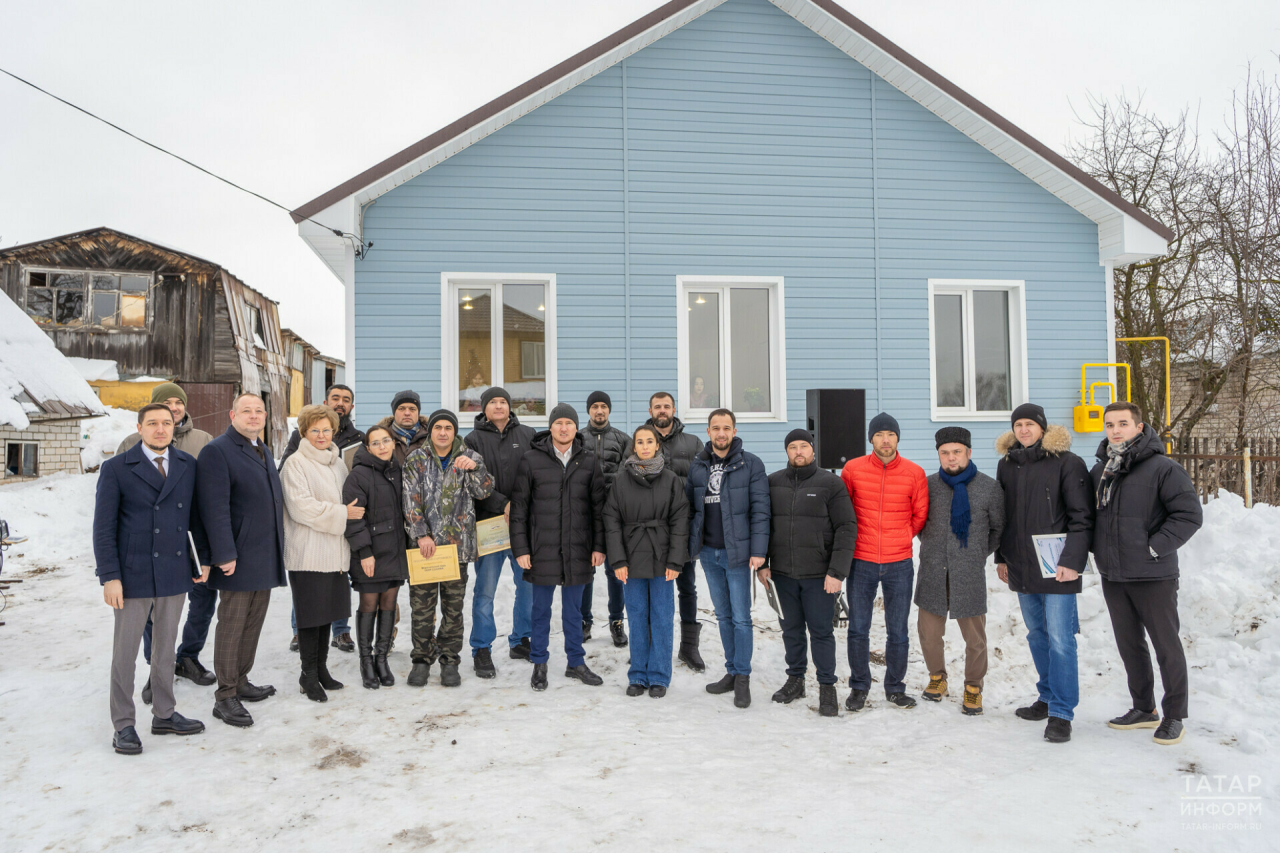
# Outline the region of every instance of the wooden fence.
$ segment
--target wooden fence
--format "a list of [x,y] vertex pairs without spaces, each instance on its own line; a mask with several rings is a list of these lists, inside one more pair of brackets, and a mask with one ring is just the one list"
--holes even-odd
[[1201,438],[1187,438],[1175,445],[1171,458],[1182,464],[1189,474],[1202,500],[1206,501],[1221,488],[1242,496],[1246,495],[1246,472],[1253,502],[1257,503],[1280,504],[1280,440],[1273,438],[1257,438],[1249,440],[1250,462],[1247,473],[1244,461],[1244,449],[1233,440]]

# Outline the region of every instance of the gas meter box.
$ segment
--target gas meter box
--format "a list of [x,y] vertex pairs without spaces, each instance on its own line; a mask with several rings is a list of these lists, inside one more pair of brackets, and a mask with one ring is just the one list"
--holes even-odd
[[1102,432],[1104,428],[1103,421],[1104,407],[1099,405],[1082,404],[1074,407],[1074,430],[1079,433],[1087,433]]

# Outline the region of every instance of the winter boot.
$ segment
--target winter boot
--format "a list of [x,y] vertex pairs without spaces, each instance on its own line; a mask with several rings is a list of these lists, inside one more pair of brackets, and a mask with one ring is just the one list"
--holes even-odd
[[300,642],[298,634],[295,633],[289,645],[289,650],[295,653],[299,651],[299,646]]
[[734,678],[734,703],[736,707],[745,709],[751,704],[750,687],[750,676],[738,674]]
[[591,633],[593,625],[593,622],[584,621],[582,626],[583,642],[588,642],[591,638]]
[[509,656],[511,659],[524,660],[528,661],[531,649],[531,638],[522,638],[517,645],[510,647]]
[[1108,722],[1108,726],[1114,729],[1125,730],[1145,728],[1157,729],[1160,724],[1160,717],[1155,712],[1145,712],[1131,708],[1128,712]]
[[983,714],[982,699],[982,692],[981,688],[973,685],[965,685],[964,696],[962,706],[962,713],[966,715],[975,716]]
[[1185,733],[1185,729],[1181,720],[1166,717],[1161,723],[1153,738],[1154,742],[1161,745],[1175,745],[1182,741]]
[[300,629],[300,644],[301,674],[299,680],[300,692],[305,694],[311,701],[326,702],[328,697],[318,678],[318,647],[324,645],[327,638],[321,629]]
[[493,662],[489,647],[476,650],[473,656],[473,668],[477,677],[484,679],[491,679],[496,677],[496,668]]
[[1048,704],[1042,701],[1037,700],[1029,706],[1016,709],[1015,713],[1019,718],[1030,721],[1040,721],[1048,718]]
[[428,683],[431,665],[425,662],[414,662],[408,677],[408,682],[409,686],[418,687],[424,686]]
[[705,664],[699,652],[699,637],[702,623],[689,623],[681,622],[681,641],[677,658],[696,672],[704,672]]
[[820,684],[819,705],[819,715],[826,717],[833,717],[838,716],[838,701],[836,687],[834,684]]
[[861,711],[865,706],[868,694],[868,690],[852,689],[845,702],[846,711],[855,712]]
[[375,653],[374,660],[375,670],[382,686],[389,687],[395,685],[395,679],[387,663],[387,656],[390,650],[394,625],[394,611],[388,610],[379,610],[377,616]]
[[610,621],[609,626],[612,641],[614,646],[619,648],[628,646],[628,640],[623,621],[620,619]]
[[330,645],[323,642],[324,636],[318,647],[317,662],[317,676],[320,683],[323,688],[328,691],[343,689],[344,684],[338,681],[331,676],[327,668],[327,662],[328,652]]
[[455,687],[460,686],[461,682],[458,663],[450,664],[442,663],[440,673],[440,684],[444,687]]
[[648,690],[650,698],[661,698],[665,696],[667,692],[667,687],[660,685],[651,685]]
[[647,690],[646,686],[641,684],[629,684],[626,690],[626,695],[629,697],[635,697],[643,695]]
[[1070,741],[1071,737],[1071,722],[1061,718],[1050,716],[1044,734],[1044,738],[1052,743],[1064,743]]
[[947,682],[945,674],[939,675],[932,675],[931,673],[929,684],[922,694],[922,698],[928,701],[935,702],[940,702],[943,697],[947,695]]
[[592,671],[585,663],[573,667],[567,667],[564,676],[577,679],[589,686],[599,686],[603,684],[603,679]]
[[331,643],[332,647],[337,648],[341,651],[349,653],[355,651],[355,646],[349,632],[345,632],[335,637],[334,637]]
[[531,686],[536,691],[542,691],[546,690],[548,685],[547,674],[548,664],[534,664],[531,679]]
[[356,628],[362,684],[366,689],[378,689],[380,685],[374,663],[373,653],[373,641],[376,619],[376,611],[362,612],[358,611],[356,615]]
[[735,682],[735,676],[731,674],[727,674],[716,682],[706,685],[706,692],[717,695],[727,693],[734,690]]
[[805,687],[803,677],[790,676],[782,687],[772,695],[772,701],[777,703],[788,704],[796,699],[805,697]]

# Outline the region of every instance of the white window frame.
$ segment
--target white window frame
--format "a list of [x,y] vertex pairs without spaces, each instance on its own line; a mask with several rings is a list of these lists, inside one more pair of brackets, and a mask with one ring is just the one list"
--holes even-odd
[[[1008,421],[1013,409],[1029,399],[1028,342],[1026,327],[1025,280],[944,279],[928,279],[929,364],[931,420],[937,422],[953,421],[990,422]],[[973,291],[1002,291],[1009,294],[1010,392],[1012,408],[1000,411],[978,411],[973,408],[976,402],[976,381],[973,312]],[[959,295],[963,297],[965,372],[965,393],[968,404],[964,407],[941,407],[937,405],[936,347],[935,328],[935,295]]]
[[[559,402],[557,380],[556,273],[497,273],[441,272],[441,377],[440,394],[442,406],[462,418],[475,413],[463,413],[458,410],[458,401],[452,388],[458,382],[458,343],[457,290],[462,289],[488,289],[492,292],[491,305],[498,309],[503,305],[501,289],[504,284],[538,284],[546,287],[545,318],[544,322],[546,407],[548,413]],[[493,385],[502,385],[504,381],[525,381],[518,377],[502,376],[502,310],[492,310],[491,315],[491,347],[497,348],[492,358],[493,374],[490,378]],[[521,422],[533,426],[549,426],[548,415],[536,416],[520,416]]]
[[762,288],[769,292],[769,322],[772,347],[770,354],[770,411],[734,413],[738,423],[767,422],[787,422],[786,358],[784,304],[784,276],[680,275],[676,275],[676,309],[678,370],[676,395],[678,416],[687,423],[706,423],[712,408],[691,409],[686,402],[690,385],[689,365],[687,292],[693,290],[719,290],[721,295],[721,326],[720,331],[722,403],[732,403],[732,382],[730,312],[729,289],[734,288]]

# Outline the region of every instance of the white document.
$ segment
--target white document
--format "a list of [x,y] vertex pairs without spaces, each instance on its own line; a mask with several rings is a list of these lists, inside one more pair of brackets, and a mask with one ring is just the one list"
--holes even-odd
[[[1057,568],[1066,543],[1067,533],[1058,534],[1040,534],[1032,536],[1034,549],[1037,555],[1042,576],[1047,579],[1055,577]],[[1089,553],[1086,566],[1083,571],[1086,573],[1095,571],[1093,556]]]

